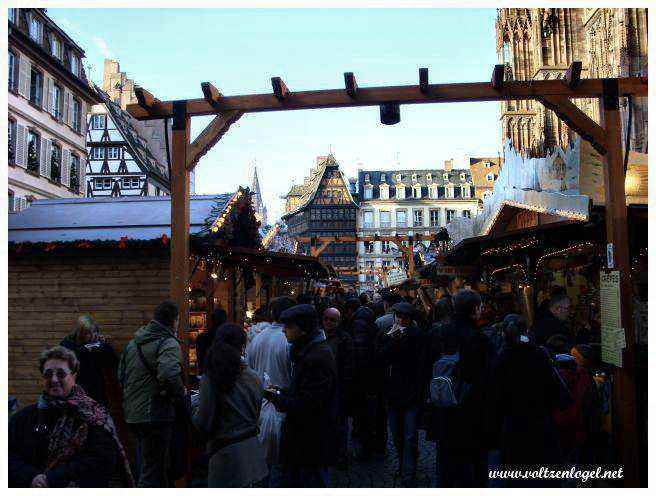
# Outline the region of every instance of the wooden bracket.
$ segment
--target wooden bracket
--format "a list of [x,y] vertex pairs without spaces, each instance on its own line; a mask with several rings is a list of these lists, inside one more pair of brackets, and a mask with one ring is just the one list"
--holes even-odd
[[429,87],[428,68],[420,68],[419,71],[419,82],[420,90],[422,94],[427,95],[429,94]]
[[287,87],[283,80],[279,77],[272,77],[271,80],[274,94],[279,101],[285,100],[290,94],[290,92]]
[[575,89],[579,85],[581,77],[582,67],[582,62],[578,61],[573,61],[570,65],[566,73],[565,77],[565,81],[567,85],[570,89]]
[[605,155],[607,151],[607,142],[605,130],[589,117],[566,97],[557,95],[542,96],[538,100],[547,108],[552,111],[569,127],[583,138],[591,143],[592,145],[600,154]]
[[215,109],[219,109],[219,101],[223,95],[219,92],[217,88],[209,82],[201,82],[201,88],[204,95],[205,100]]
[[499,90],[502,88],[504,80],[504,64],[498,64],[494,66],[492,75],[491,84],[495,90]]
[[134,88],[134,92],[137,99],[138,105],[149,113],[157,113],[162,111],[162,105],[161,101],[157,99],[148,91],[141,87],[138,86]]
[[347,94],[352,98],[356,98],[357,84],[353,72],[345,72],[344,75],[345,85]]
[[233,110],[225,112],[215,117],[189,146],[187,154],[187,170],[193,170],[199,159],[207,153],[221,138],[227,131],[231,125],[239,119],[243,114],[243,112]]

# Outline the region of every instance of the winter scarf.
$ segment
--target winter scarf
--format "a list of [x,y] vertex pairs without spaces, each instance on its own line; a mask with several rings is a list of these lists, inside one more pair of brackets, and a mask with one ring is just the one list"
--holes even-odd
[[84,391],[79,385],[75,385],[67,397],[63,398],[49,396],[44,393],[38,398],[37,409],[57,409],[61,414],[52,431],[48,448],[47,470],[55,467],[67,461],[84,448],[90,426],[99,426],[109,433],[115,441],[120,458],[118,472],[119,482],[125,487],[135,487],[134,481],[123,446],[118,438],[112,418],[104,407],[86,395]]

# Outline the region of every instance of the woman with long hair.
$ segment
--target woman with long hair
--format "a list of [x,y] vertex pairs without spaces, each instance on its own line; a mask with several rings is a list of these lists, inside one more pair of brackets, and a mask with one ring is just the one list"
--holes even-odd
[[199,405],[193,419],[195,425],[208,435],[207,452],[210,457],[208,479],[208,487],[247,487],[263,479],[267,474],[264,451],[257,438],[263,387],[258,375],[248,367],[243,357],[247,339],[246,335],[242,328],[234,324],[224,324],[217,329],[216,336],[207,356],[206,373],[201,380]]

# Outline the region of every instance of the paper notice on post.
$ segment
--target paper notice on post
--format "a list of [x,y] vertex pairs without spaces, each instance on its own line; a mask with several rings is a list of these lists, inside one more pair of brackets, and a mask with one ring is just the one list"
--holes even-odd
[[602,327],[601,332],[601,347],[602,361],[614,365],[618,367],[622,367],[622,363],[623,349],[626,347],[625,332],[623,328]]
[[609,328],[618,329],[621,327],[620,281],[620,275],[619,271],[611,271],[600,273],[600,298],[601,326]]

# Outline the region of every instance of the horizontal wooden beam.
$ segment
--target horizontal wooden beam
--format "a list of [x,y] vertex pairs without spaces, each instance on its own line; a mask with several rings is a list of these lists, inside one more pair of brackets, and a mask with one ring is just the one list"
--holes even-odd
[[[599,98],[602,93],[602,79],[582,79],[577,88],[569,88],[560,80],[532,81],[505,81],[501,90],[495,90],[490,82],[438,84],[429,85],[427,95],[421,92],[419,85],[358,88],[358,99],[353,99],[342,89],[294,92],[287,95],[283,103],[272,93],[236,96],[227,96],[219,99],[216,109],[203,98],[187,100],[187,108],[190,116],[210,115],[231,110],[237,110],[245,113],[288,110],[366,106],[376,106],[386,102],[396,102],[403,104],[441,103],[537,99],[543,96],[557,95],[569,98]],[[632,77],[630,78],[618,78],[619,95],[647,96],[648,77]],[[136,118],[142,120],[159,119],[172,116],[172,101],[163,102],[160,111],[149,111],[136,104],[127,105],[128,111]]]
[[578,61],[573,61],[567,69],[565,77],[565,81],[568,87],[572,89],[576,88],[579,84],[581,79],[582,66],[582,62]]
[[584,139],[590,142],[591,144],[600,154],[605,155],[607,150],[607,142],[605,130],[589,117],[566,97],[551,95],[538,99],[544,106],[555,113],[564,123]]
[[141,87],[137,86],[138,87],[134,87],[134,92],[138,102],[137,105],[142,109],[150,113],[155,113],[163,111],[162,102],[154,97],[150,92]]
[[344,75],[345,85],[347,94],[352,98],[356,98],[357,89],[358,89],[354,74],[353,72],[345,72]]
[[193,142],[188,146],[186,170],[193,170],[200,158],[206,154],[221,138],[233,123],[237,121],[244,113],[237,111],[229,111],[215,117],[203,130]]
[[[337,237],[331,236],[319,236],[314,238],[318,241],[323,242],[333,242],[337,243],[348,242],[379,241],[385,241],[396,242],[412,240],[416,241],[427,240],[431,240],[433,236],[401,235],[394,236],[341,236]],[[312,237],[295,237],[294,239],[299,242],[306,243],[310,243],[313,238]]]

